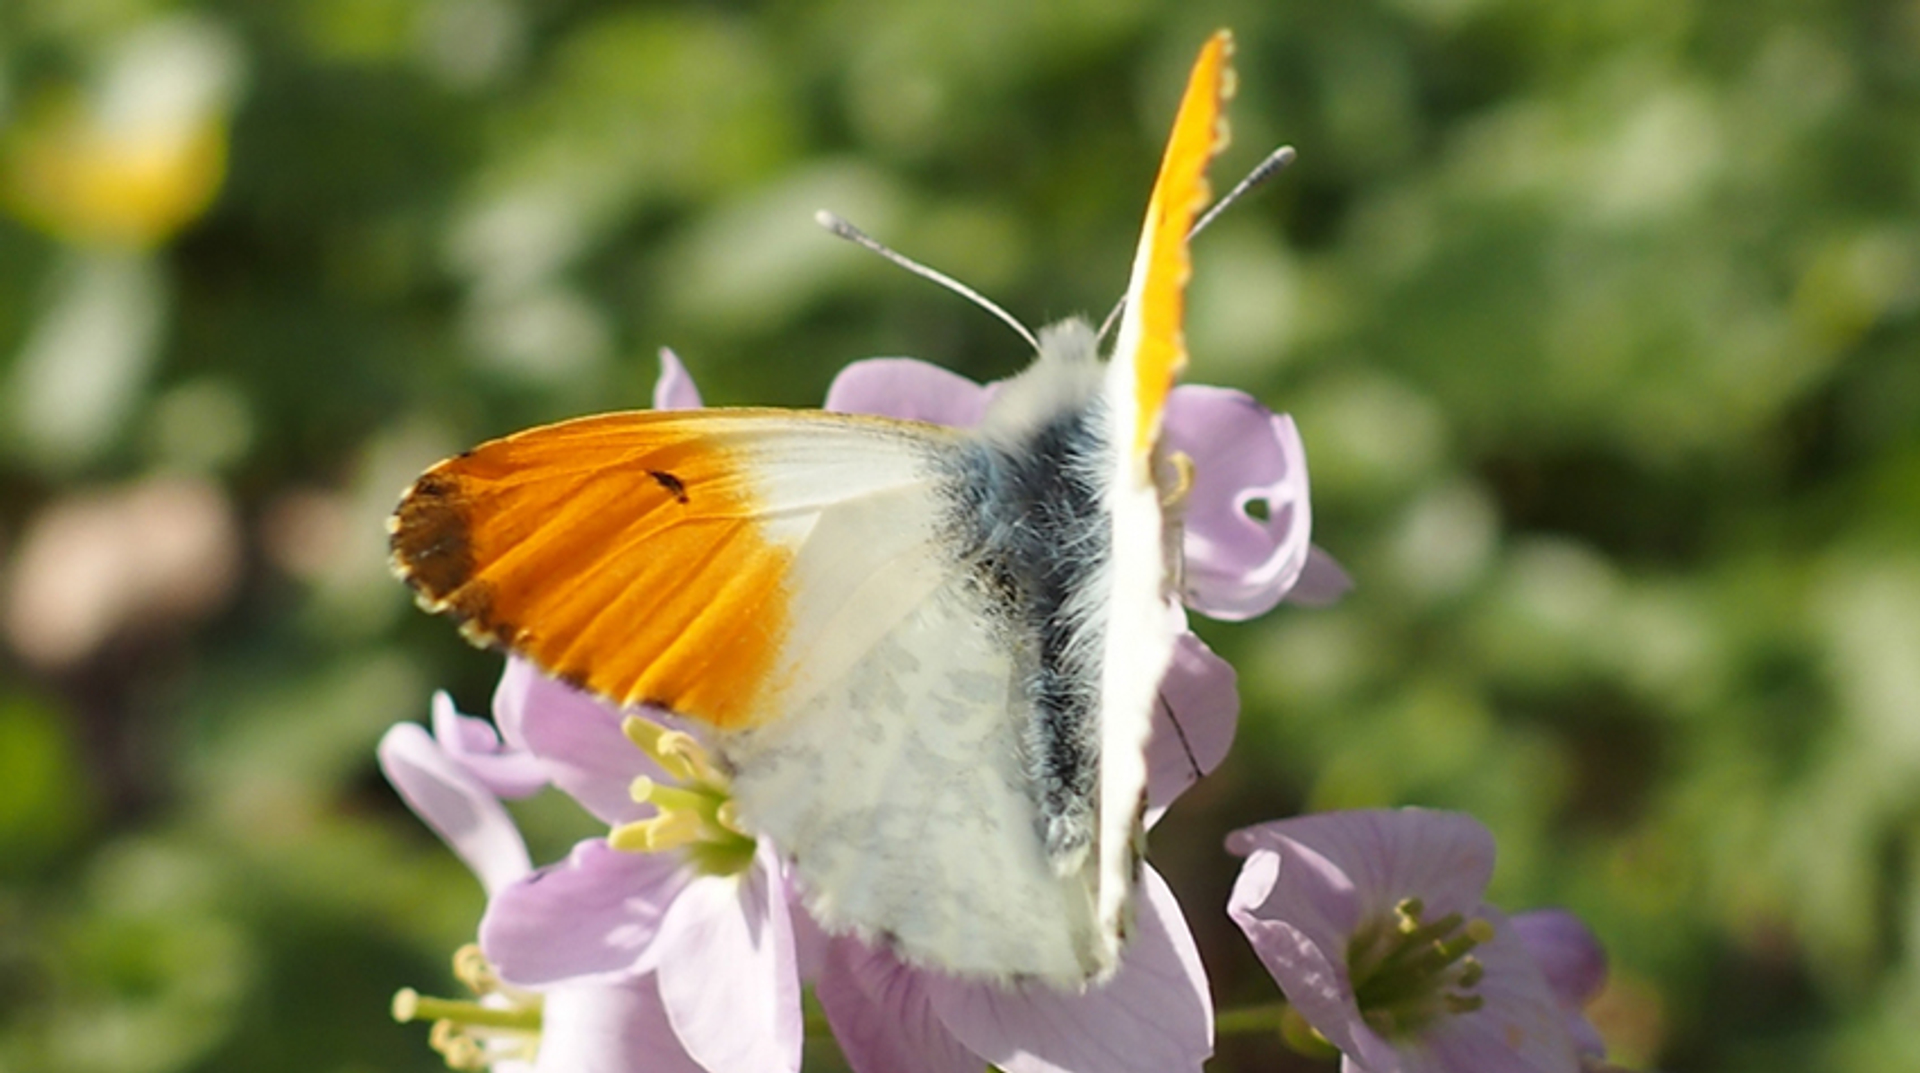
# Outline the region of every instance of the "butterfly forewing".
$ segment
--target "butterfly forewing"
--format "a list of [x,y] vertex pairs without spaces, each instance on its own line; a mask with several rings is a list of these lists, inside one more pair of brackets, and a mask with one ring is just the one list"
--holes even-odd
[[1098,918],[1106,936],[1122,932],[1135,877],[1140,811],[1146,776],[1144,750],[1151,727],[1153,704],[1184,620],[1172,591],[1178,526],[1168,521],[1161,501],[1175,492],[1163,486],[1160,432],[1166,399],[1187,358],[1183,331],[1184,289],[1191,270],[1186,236],[1207,198],[1206,167],[1227,139],[1223,107],[1232,90],[1231,37],[1223,30],[1206,43],[1191,73],[1149,203],[1107,380],[1116,449],[1109,498],[1112,529],[1110,612],[1103,635],[1101,696]]
[[724,729],[750,725],[778,712],[797,621],[812,605],[797,601],[794,565],[824,507],[927,488],[924,455],[944,440],[939,429],[879,419],[766,410],[613,413],[542,427],[491,442],[428,470],[405,496],[391,523],[394,564],[430,610],[453,613],[472,639],[527,656],[549,673],[622,705],[656,704]]

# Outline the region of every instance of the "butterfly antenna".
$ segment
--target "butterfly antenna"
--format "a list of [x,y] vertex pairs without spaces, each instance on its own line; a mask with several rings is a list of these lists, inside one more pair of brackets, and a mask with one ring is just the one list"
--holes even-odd
[[1268,155],[1225,195],[1215,202],[1190,228],[1187,238],[1191,240],[1209,226],[1218,216],[1251,191],[1268,181],[1295,161],[1297,154],[1293,146],[1281,146]]
[[[1295,161],[1297,153],[1292,146],[1281,146],[1268,155],[1228,192],[1203,213],[1191,227],[1186,236],[1189,241],[1199,234],[1227,209],[1246,195],[1269,180]],[[1102,341],[1107,338],[1125,308],[1125,297],[1123,296],[1102,322],[1097,338]]]
[[1031,331],[1004,309],[972,288],[936,270],[911,259],[882,244],[841,217],[825,209],[815,213],[815,221],[830,232],[883,257],[896,265],[933,282],[967,299],[998,318],[1014,330],[1038,353],[1039,343]]

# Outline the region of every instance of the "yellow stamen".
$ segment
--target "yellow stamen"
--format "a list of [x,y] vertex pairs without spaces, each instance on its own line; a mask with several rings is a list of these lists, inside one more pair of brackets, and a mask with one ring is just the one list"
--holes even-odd
[[691,772],[691,779],[709,786],[724,788],[729,780],[712,761],[704,747],[691,735],[681,732],[669,732],[661,736],[660,746],[664,754],[673,756],[683,762]]
[[685,811],[665,813],[652,818],[617,825],[609,832],[608,843],[612,848],[625,852],[649,853],[686,846],[701,840],[706,827],[699,816]]
[[477,946],[469,944],[454,953],[454,973],[481,1001],[445,999],[422,995],[410,987],[395,993],[391,1010],[396,1021],[432,1020],[428,1042],[451,1069],[481,1071],[500,1061],[516,1059],[530,1061],[537,1056],[543,1020],[543,1001],[539,995],[518,989],[502,981]]
[[1424,901],[1417,897],[1409,897],[1398,903],[1395,908],[1398,929],[1403,933],[1410,933],[1420,927],[1420,919],[1424,911]]
[[1474,988],[1484,977],[1485,970],[1483,964],[1477,959],[1469,955],[1462,958],[1460,964],[1460,971],[1456,979],[1456,983],[1463,988]]
[[643,800],[656,806],[662,814],[686,812],[704,820],[715,815],[719,806],[719,799],[710,792],[679,787],[656,784],[649,787],[647,796]]
[[622,723],[623,734],[677,781],[696,783],[718,789],[725,789],[728,778],[713,761],[698,739],[682,731],[672,730],[637,716],[628,716]]
[[468,943],[456,950],[452,961],[454,977],[476,995],[484,996],[501,989],[501,981],[477,944]]
[[[450,1069],[465,1071],[477,1071],[486,1069],[485,1051],[479,1043],[471,1038],[457,1033],[442,1035],[436,1033],[430,1036],[429,1044],[442,1056]],[[439,1022],[435,1026],[436,1030],[449,1022]]]
[[652,817],[615,826],[608,834],[608,844],[619,851],[632,852],[684,851],[695,869],[709,875],[735,875],[752,865],[755,843],[739,821],[737,810],[729,795],[729,779],[696,737],[631,715],[622,722],[623,734],[679,785],[643,775],[630,782],[629,795],[634,801],[654,806],[659,811]]
[[634,716],[627,716],[622,723],[623,734],[651,759],[676,779],[689,780],[694,776],[691,767],[678,755],[678,751],[670,752],[662,747],[663,740],[675,733],[653,722]]
[[518,1032],[538,1032],[542,1023],[542,1010],[537,1006],[511,1007],[484,1006],[478,1003],[420,995],[409,987],[395,994],[391,1012],[398,1023],[409,1023],[419,1020],[434,1019],[434,1032],[453,1032],[470,1026]]

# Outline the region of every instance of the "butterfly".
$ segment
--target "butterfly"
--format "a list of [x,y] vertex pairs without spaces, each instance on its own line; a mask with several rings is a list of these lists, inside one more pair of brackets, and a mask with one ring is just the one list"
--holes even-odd
[[1182,327],[1190,229],[1208,197],[1205,169],[1226,140],[1224,106],[1232,91],[1231,37],[1223,30],[1206,42],[1191,72],[1149,202],[1110,358],[1090,324],[1072,319],[1041,332],[1033,365],[1000,387],[981,425],[971,431],[872,416],[764,409],[621,412],[570,420],[498,438],[428,469],[405,494],[390,523],[393,564],[426,609],[455,617],[470,640],[527,658],[549,674],[622,707],[659,706],[705,728],[729,770],[740,819],[786,853],[809,910],[827,931],[884,943],[910,961],[962,975],[1080,986],[1112,974],[1122,954],[1140,862],[1147,744],[1156,696],[1180,632],[1178,500],[1189,474],[1161,441],[1164,405],[1186,359]]

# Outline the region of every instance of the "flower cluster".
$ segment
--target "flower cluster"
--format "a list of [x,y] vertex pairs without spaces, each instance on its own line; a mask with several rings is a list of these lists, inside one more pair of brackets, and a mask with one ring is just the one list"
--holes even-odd
[[1340,1050],[1350,1073],[1415,1073],[1474,1070],[1483,1073],[1571,1073],[1604,1057],[1598,1035],[1580,1012],[1605,980],[1604,956],[1591,933],[1570,913],[1548,910],[1508,918],[1483,900],[1494,862],[1494,841],[1484,826],[1464,814],[1407,809],[1314,814],[1261,825],[1230,834],[1227,847],[1247,858],[1227,907],[1313,1037]]
[[[989,1064],[1014,1073],[1198,1071],[1213,1048],[1214,1016],[1204,971],[1178,902],[1152,868],[1143,868],[1135,923],[1118,972],[1081,992],[958,978],[905,963],[885,948],[825,931],[808,916],[777,849],[738,822],[726,773],[697,734],[663,710],[620,713],[511,659],[494,698],[492,722],[460,715],[445,694],[435,697],[431,732],[412,723],[393,727],[379,747],[382,767],[406,801],[471,867],[490,895],[476,948],[462,950],[455,967],[476,998],[457,1002],[401,993],[396,1015],[436,1021],[432,1041],[454,1067],[617,1072],[642,1068],[733,1073],[799,1070],[805,1030],[801,993],[810,987],[843,1054],[859,1073],[976,1071]],[[1468,817],[1412,811],[1300,817],[1235,833],[1228,846],[1247,860],[1229,908],[1292,1003],[1293,1037],[1304,1046],[1339,1049],[1353,1071],[1576,1070],[1602,1053],[1580,1010],[1605,974],[1593,937],[1567,914],[1501,915],[1480,899],[1492,866],[1492,838]],[[1188,607],[1227,620],[1258,616],[1284,599],[1329,602],[1349,585],[1340,568],[1311,545],[1304,453],[1292,422],[1236,391],[1181,386],[1168,403],[1165,438],[1194,462],[1184,505],[1183,594]],[[1161,692],[1181,721],[1157,721],[1148,750],[1148,822],[1227,754],[1239,708],[1233,671],[1190,633],[1182,636]],[[969,426],[979,422],[994,389],[910,359],[880,359],[852,364],[833,383],[826,408]],[[538,871],[502,802],[549,787],[564,791],[609,828]],[[701,405],[692,381],[669,352],[654,397],[659,409]]]

